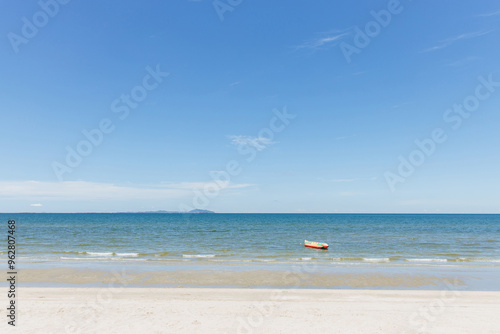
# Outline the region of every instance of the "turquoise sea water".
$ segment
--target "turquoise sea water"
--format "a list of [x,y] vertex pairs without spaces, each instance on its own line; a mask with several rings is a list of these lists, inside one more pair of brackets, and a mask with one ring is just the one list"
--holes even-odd
[[[177,261],[199,263],[291,263],[303,261],[315,261],[324,265],[355,264],[422,266],[423,265],[500,266],[500,215],[431,215],[393,214],[190,214],[113,213],[109,214],[0,214],[5,236],[7,232],[7,219],[17,219],[18,260],[25,263],[56,262],[60,263],[119,262],[167,264]],[[329,243],[330,247],[327,251],[307,248],[303,246],[304,239]],[[6,254],[6,248],[0,248],[0,254]]]

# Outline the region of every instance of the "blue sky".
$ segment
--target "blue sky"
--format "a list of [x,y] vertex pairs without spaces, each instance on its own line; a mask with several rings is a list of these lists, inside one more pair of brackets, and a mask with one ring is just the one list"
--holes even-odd
[[[0,212],[55,212],[181,210],[197,207],[222,212],[414,212],[499,213],[500,125],[500,6],[492,1],[467,2],[435,1],[251,1],[150,1],[145,4],[131,1],[113,2],[45,0],[38,2],[2,2],[0,14],[0,110],[2,125],[0,148]],[[94,133],[93,143],[82,132]],[[80,156],[66,159],[72,150]]]

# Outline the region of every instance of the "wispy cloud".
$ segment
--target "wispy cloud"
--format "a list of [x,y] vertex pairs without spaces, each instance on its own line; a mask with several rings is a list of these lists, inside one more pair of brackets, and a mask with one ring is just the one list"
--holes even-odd
[[494,30],[489,30],[487,31],[480,31],[469,33],[463,34],[440,41],[439,44],[430,48],[420,51],[420,53],[424,53],[433,51],[441,49],[449,46],[456,42],[461,40],[473,38],[485,35],[493,31]]
[[337,183],[348,182],[352,182],[356,180],[357,179],[331,179],[327,181]]
[[239,135],[232,135],[227,137],[231,140],[232,144],[239,147],[253,147],[260,151],[264,150],[267,147],[275,143],[268,138],[262,137],[258,137]]
[[[182,198],[185,196],[192,196],[192,191],[197,190],[202,190],[206,187],[217,187],[227,189],[236,189],[250,187],[250,184],[238,184],[228,183],[220,186],[214,182],[194,182],[166,183],[148,187],[144,186],[121,186],[108,183],[103,183],[80,181],[50,182],[30,181],[0,181],[0,199],[13,199],[58,200],[62,201],[81,200],[98,200],[107,199],[118,200],[137,199]],[[42,206],[42,204],[31,204],[31,206],[36,207]]]
[[476,17],[487,17],[496,16],[500,15],[500,10],[496,11],[488,13],[480,14],[476,15]]
[[468,57],[450,62],[444,65],[451,67],[461,67],[473,62],[476,61],[480,60],[482,58],[475,56],[472,56]]
[[[187,190],[191,191],[196,190],[201,190],[205,188],[216,184],[213,182],[182,182],[180,183],[162,183],[155,189],[172,189]],[[250,184],[232,184],[227,182],[222,184],[224,188],[233,189],[243,188],[251,186]],[[211,171],[214,173],[221,173],[225,171]]]
[[342,39],[350,34],[350,30],[337,30],[327,33],[322,33],[322,36],[306,41],[302,44],[295,46],[296,50],[301,49],[311,49],[315,50],[320,48],[334,46],[338,44]]
[[42,207],[43,205],[39,203],[35,204],[30,204],[31,207]]
[[371,177],[367,178],[344,178],[328,179],[320,178],[319,180],[328,182],[339,183],[349,182],[364,181],[374,181],[378,178],[376,177]]

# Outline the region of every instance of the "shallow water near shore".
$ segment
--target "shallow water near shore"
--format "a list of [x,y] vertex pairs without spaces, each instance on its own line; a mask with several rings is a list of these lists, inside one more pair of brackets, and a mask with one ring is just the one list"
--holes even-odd
[[[175,261],[251,262],[286,262],[309,261],[332,263],[382,263],[429,264],[500,265],[500,215],[433,215],[389,214],[188,214],[113,213],[109,214],[0,214],[2,220],[17,219],[17,243],[21,261],[27,262],[60,261],[144,261],[148,262]],[[303,248],[304,239],[330,243],[329,251]]]
[[474,268],[457,266],[452,267],[376,266],[335,266],[315,265],[311,266],[289,265],[271,265],[267,264],[245,265],[206,264],[202,265],[189,264],[149,265],[136,265],[128,263],[100,264],[90,264],[83,268],[81,264],[67,264],[63,267],[56,264],[44,263],[23,268],[19,272],[21,286],[54,287],[178,287],[210,287],[287,288],[386,289],[396,289],[494,291],[500,291],[499,281],[500,269],[492,267],[486,268],[482,267]]
[[[78,275],[83,271],[108,273],[114,270],[126,270],[136,277],[150,277],[134,283],[134,286],[149,285],[230,286],[232,281],[238,281],[237,286],[291,286],[286,284],[280,285],[280,276],[272,272],[307,272],[309,284],[303,282],[296,287],[357,287],[370,286],[374,288],[443,288],[444,280],[460,278],[463,288],[477,290],[500,290],[497,280],[500,276],[500,215],[420,215],[398,214],[190,214],[113,213],[109,214],[0,214],[2,220],[17,219],[17,258],[19,270],[46,270],[37,272],[39,277],[53,277],[37,281],[35,271],[25,277],[26,284],[55,283],[73,284],[72,275]],[[310,249],[303,246],[304,239],[330,243],[329,250]],[[162,272],[188,272],[198,276],[197,282],[183,274],[170,275],[170,281]],[[269,281],[249,279],[261,270],[268,272]],[[64,274],[46,275],[59,268],[69,270]],[[90,279],[84,284],[101,284],[95,279]],[[346,278],[352,274],[358,275],[357,281]],[[223,272],[225,276],[216,276],[215,272]],[[316,268],[310,273],[303,268]],[[245,271],[248,279],[239,276]],[[383,274],[374,280],[375,274]]]

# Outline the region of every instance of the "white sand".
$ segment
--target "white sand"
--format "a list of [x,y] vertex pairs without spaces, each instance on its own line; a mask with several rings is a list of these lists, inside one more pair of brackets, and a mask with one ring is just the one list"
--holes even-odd
[[6,308],[7,300],[3,293],[1,298],[0,333],[202,333],[408,333],[500,333],[500,292],[427,291],[336,290],[306,289],[302,290],[186,288],[21,288],[19,292],[17,327],[7,326]]

